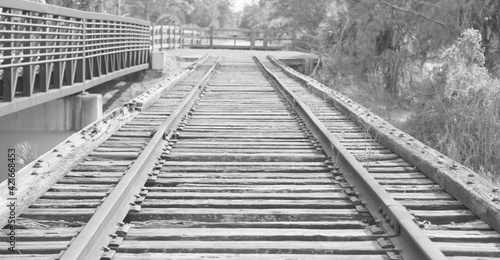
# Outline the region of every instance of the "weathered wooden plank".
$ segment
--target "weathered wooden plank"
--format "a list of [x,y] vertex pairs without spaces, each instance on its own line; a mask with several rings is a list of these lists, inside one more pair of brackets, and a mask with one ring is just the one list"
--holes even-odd
[[134,147],[123,147],[117,146],[119,147],[100,146],[93,151],[96,152],[138,152],[142,149],[139,148],[142,146]]
[[164,173],[160,172],[157,177],[166,178],[243,178],[247,179],[258,178],[268,178],[272,179],[283,178],[308,179],[319,178],[332,178],[332,173],[328,172],[312,173],[298,173],[276,172],[271,173],[263,172],[255,172],[251,174],[246,173],[232,172],[192,172],[188,173],[180,172],[172,172]]
[[[19,248],[23,254],[59,254],[61,250],[66,249],[70,241],[52,241],[42,242],[24,241],[20,241],[16,243],[16,248]],[[2,246],[0,249],[0,254],[10,254],[6,246]]]
[[267,241],[289,240],[304,241],[355,241],[375,240],[381,236],[374,235],[367,229],[288,229],[264,228],[260,229],[244,228],[231,229],[223,228],[190,228],[146,229],[132,229],[126,235],[126,240],[183,240],[238,241],[266,240]]
[[183,252],[187,251],[193,253],[216,253],[220,252],[229,253],[257,253],[261,252],[272,253],[303,253],[317,253],[326,254],[330,253],[351,254],[384,254],[388,250],[380,248],[377,242],[371,241],[326,242],[318,241],[230,241],[191,241],[187,243],[184,241],[134,241],[124,240],[120,246],[120,252],[138,253],[167,252]]
[[122,151],[95,151],[89,154],[92,156],[104,158],[124,159],[136,159],[139,155],[140,153],[138,152]]
[[[115,133],[113,135],[114,138],[121,138],[125,137],[125,138],[129,137],[150,138],[154,133],[154,131],[143,131],[139,132],[133,131],[127,131],[123,130]],[[145,139],[141,139],[141,141],[143,140]]]
[[45,199],[39,198],[38,200],[33,203],[30,207],[31,208],[95,208],[101,204],[101,199]]
[[47,199],[82,199],[101,198],[107,196],[107,192],[81,192],[77,191],[75,192],[47,192],[40,198]]
[[[116,142],[131,143],[142,144],[146,144],[150,139],[150,137],[130,137],[114,136],[114,135],[110,137],[109,136],[108,141]],[[148,123],[150,122],[145,122]]]
[[213,165],[220,166],[302,166],[321,167],[325,167],[325,162],[195,162],[195,163],[187,161],[166,161],[164,165],[167,166],[190,166],[194,164],[201,166],[209,166]]
[[5,255],[0,255],[0,259],[3,260],[57,260],[59,255],[60,254],[7,254]]
[[249,192],[266,193],[300,193],[323,192],[337,193],[343,190],[339,185],[268,185],[249,185],[245,184],[241,185],[226,185],[214,184],[210,185],[202,184],[183,184],[172,187],[146,187],[151,192],[225,192],[237,192],[239,193],[244,192],[251,193]]
[[225,133],[221,132],[205,133],[191,133],[182,131],[178,133],[179,138],[220,138],[224,139],[235,138],[239,138],[243,139],[244,138],[253,141],[253,139],[272,139],[279,140],[286,139],[295,140],[299,139],[310,140],[304,133],[283,135],[279,133]]
[[204,161],[212,161],[221,162],[225,161],[266,162],[324,162],[325,159],[327,159],[325,155],[316,153],[304,154],[293,154],[289,153],[285,154],[279,153],[265,153],[259,154],[243,153],[239,153],[231,152],[230,154],[226,153],[206,153],[196,152],[189,153],[177,152],[173,152],[168,155],[163,157],[171,161],[195,161],[199,162]]
[[315,147],[311,145],[310,147],[297,147],[302,149],[294,149],[294,147],[286,147],[288,146],[276,147],[269,146],[267,147],[249,148],[242,146],[238,147],[232,146],[219,146],[215,147],[211,146],[200,146],[196,147],[182,146],[178,146],[176,145],[174,150],[169,155],[175,155],[178,153],[182,154],[185,153],[191,153],[194,151],[198,152],[201,154],[246,154],[250,155],[259,154],[289,154],[293,155],[297,154],[309,156],[316,155],[324,155],[323,151],[318,151],[314,149]]
[[413,215],[422,221],[426,220],[431,222],[433,224],[445,224],[465,222],[474,221],[480,218],[469,210],[411,210],[412,215]]
[[251,199],[202,199],[176,200],[166,200],[156,199],[158,200],[149,199],[140,204],[143,208],[149,208],[169,207],[176,208],[185,208],[189,207],[194,208],[204,207],[209,208],[308,208],[312,209],[329,208],[353,208],[352,202],[346,199],[344,200],[287,200],[265,199],[255,200]]
[[88,178],[110,178],[114,177],[116,178],[120,177],[125,173],[123,172],[98,172],[90,171],[88,172],[70,172],[65,175],[66,178],[76,177],[79,178],[83,177]]
[[448,256],[460,256],[493,257],[500,257],[500,250],[497,249],[500,248],[500,243],[460,243],[440,242],[436,242],[436,244],[443,253]]
[[136,149],[140,149],[144,147],[145,146],[145,142],[129,143],[129,142],[113,140],[109,140],[99,146],[100,149],[107,149],[105,148],[114,149],[126,149],[130,148],[131,149],[135,148]]
[[386,161],[394,160],[399,158],[401,157],[396,154],[379,154],[371,153],[368,153],[364,154],[353,154],[356,159],[361,162],[374,161]]
[[500,243],[500,234],[495,231],[484,231],[472,230],[468,231],[456,230],[425,230],[425,232],[433,241],[442,242],[454,242],[461,243],[465,242],[488,243]]
[[404,200],[397,199],[397,201],[407,208],[411,210],[463,210],[467,208],[463,205],[463,204],[456,200],[419,200],[407,199],[409,200],[402,199]]
[[107,160],[105,161],[84,161],[78,164],[78,166],[102,166],[106,167],[119,166],[126,166],[130,165],[132,161],[130,160]]
[[182,142],[177,143],[176,147],[188,146],[193,145],[209,145],[213,147],[215,144],[223,146],[225,145],[230,146],[260,147],[269,146],[275,146],[284,147],[288,146],[307,147],[313,146],[310,140],[280,140],[258,139],[254,139],[249,141],[242,139],[222,139],[224,140],[216,139],[207,139],[191,140],[182,140]]
[[454,198],[448,194],[443,192],[438,193],[434,192],[432,193],[428,192],[430,193],[390,193],[393,198],[396,199],[405,199],[410,200],[408,199],[415,200],[454,200]]
[[282,184],[289,185],[291,184],[300,185],[328,184],[333,182],[327,178],[306,179],[302,178],[298,179],[289,178],[283,179],[259,179],[251,178],[253,179],[237,178],[232,179],[208,178],[160,178],[155,181],[155,185],[171,185],[184,183],[223,184],[256,184],[263,185],[267,184],[274,185]]
[[272,192],[262,193],[257,192],[247,193],[240,192],[238,193],[216,192],[205,193],[201,192],[164,192],[150,191],[147,196],[147,198],[162,199],[231,199],[287,199],[291,200],[296,199],[344,199],[350,197],[344,193],[321,192],[307,193],[308,192],[296,193],[287,193],[283,192],[279,193],[270,193]]
[[113,172],[123,172],[127,170],[129,166],[130,165],[107,166],[103,165],[77,165],[71,170],[74,171],[80,171],[87,172],[94,171]]
[[380,167],[373,165],[371,163],[367,165],[365,165],[365,168],[371,173],[383,173],[387,174],[394,173],[409,173],[420,172],[419,170],[414,167]]
[[195,149],[206,150],[235,150],[236,153],[240,149],[247,152],[254,150],[262,150],[271,151],[274,149],[279,149],[280,151],[287,152],[290,150],[304,151],[313,152],[308,149],[313,149],[316,147],[309,142],[295,145],[287,143],[277,143],[268,145],[256,143],[247,143],[225,142],[219,142],[215,148],[213,143],[202,142],[198,143],[191,143],[183,142],[175,144],[175,148],[180,151],[185,150]]
[[398,174],[390,173],[389,174],[383,173],[372,173],[372,176],[376,179],[424,179],[429,178],[423,174],[418,172],[419,173],[396,173]]
[[361,220],[345,220],[323,221],[281,221],[259,222],[242,221],[234,222],[230,221],[220,222],[203,222],[179,220],[149,220],[138,222],[132,221],[131,224],[134,225],[134,229],[152,229],[175,228],[248,228],[253,229],[268,228],[291,229],[364,229],[369,225]]
[[219,221],[247,221],[251,220],[260,222],[275,221],[323,221],[346,220],[365,220],[370,217],[364,213],[360,213],[353,209],[316,209],[313,211],[309,209],[234,209],[212,208],[200,208],[196,209],[188,208],[145,208],[138,212],[131,212],[127,218],[133,221],[159,219],[193,220],[194,221]]
[[119,182],[121,178],[121,174],[120,176],[112,177],[96,177],[92,178],[86,177],[66,177],[60,180],[59,183],[64,184],[72,184],[70,183],[79,184],[115,184]]
[[247,173],[256,172],[285,172],[283,171],[292,172],[327,172],[331,170],[331,169],[325,166],[322,167],[318,166],[302,166],[268,165],[257,165],[253,166],[237,165],[217,165],[191,166],[188,165],[184,166],[164,166],[161,171],[170,172],[249,172]]
[[383,187],[386,185],[432,185],[436,183],[433,180],[429,179],[377,179],[377,180]]
[[95,213],[95,209],[91,208],[64,208],[56,209],[34,208],[28,208],[21,213],[21,217],[39,220],[54,220],[77,221],[88,221],[93,214]]
[[393,185],[389,186],[384,186],[385,190],[391,193],[393,192],[398,193],[396,192],[403,193],[412,193],[416,192],[420,193],[431,192],[436,192],[443,191],[441,187],[438,185]]
[[[200,110],[195,113],[196,116],[204,117],[209,116],[230,116],[230,118],[235,117],[249,118],[256,117],[260,117],[258,118],[265,117],[263,118],[271,117],[288,118],[290,117],[290,113],[286,110],[267,112],[260,112],[253,110],[250,112],[246,111],[242,112],[234,111],[235,110],[229,111],[227,112],[219,109],[215,109],[212,111]],[[295,131],[291,129],[290,129],[289,131]]]
[[52,188],[48,191],[59,192],[85,192],[89,191],[98,192],[108,192],[115,185],[103,184],[98,185],[94,185],[82,184],[84,185],[76,184],[59,184],[59,183],[52,186]]
[[[76,235],[77,235],[80,228],[62,228],[40,229],[36,229],[32,228],[30,229],[16,229],[15,234],[16,242],[19,241],[64,241],[68,242]],[[10,240],[8,234],[11,229],[1,229],[0,232],[1,236],[0,237],[0,242],[5,242]]]
[[474,221],[458,223],[453,223],[441,225],[440,224],[439,229],[446,230],[462,230],[483,231],[491,231],[493,230],[491,226],[490,226],[482,220],[474,220]]
[[[276,260],[280,259],[307,260],[330,260],[334,259],[339,260],[351,260],[356,256],[350,255],[328,254],[230,254],[226,253],[222,254],[196,253],[186,253],[182,254],[178,253],[142,253],[138,254],[124,253],[117,253],[113,259],[118,260],[171,260],[175,259],[180,260],[189,260],[214,259],[227,260],[231,259],[238,260],[253,260],[257,259],[262,260]],[[388,256],[381,254],[383,255],[364,255],[359,257],[365,260],[388,260]]]

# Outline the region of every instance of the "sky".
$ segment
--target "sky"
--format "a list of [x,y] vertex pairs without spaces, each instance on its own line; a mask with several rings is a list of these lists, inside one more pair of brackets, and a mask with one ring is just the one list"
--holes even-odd
[[235,4],[234,5],[233,10],[237,12],[242,11],[245,5],[249,5],[254,1],[252,0],[233,0]]

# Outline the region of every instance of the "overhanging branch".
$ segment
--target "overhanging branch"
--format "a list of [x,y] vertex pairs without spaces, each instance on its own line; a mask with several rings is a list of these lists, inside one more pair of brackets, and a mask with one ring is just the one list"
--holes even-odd
[[382,0],[377,0],[381,3],[395,9],[403,12],[412,14],[424,19],[435,23],[440,25],[444,27],[448,27],[450,26],[440,21],[435,20],[426,16],[411,10],[407,10],[400,7],[386,2]]

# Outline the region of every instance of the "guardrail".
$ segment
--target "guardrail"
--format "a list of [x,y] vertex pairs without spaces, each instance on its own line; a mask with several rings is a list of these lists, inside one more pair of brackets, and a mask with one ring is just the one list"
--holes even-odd
[[168,25],[153,27],[153,44],[155,50],[178,48],[219,48],[232,49],[230,48],[245,49],[279,50],[284,48],[286,44],[293,46],[294,37],[293,34],[287,31],[271,30],[230,29],[198,28],[186,28]]
[[166,25],[153,25],[151,33],[152,37],[152,50],[156,50],[160,51],[168,49],[172,49],[181,48],[184,40],[184,37],[188,37],[188,32],[183,31],[180,26]]
[[14,1],[1,1],[0,7],[0,102],[0,116],[55,99],[80,92],[109,80],[137,71],[147,69],[149,65],[149,53],[151,45],[150,22],[124,17],[75,10],[56,6],[18,0]]
[[302,36],[294,41],[294,49],[298,51],[305,52],[310,52],[314,50],[320,49],[321,47],[320,41],[317,36],[315,36],[307,34],[302,34]]

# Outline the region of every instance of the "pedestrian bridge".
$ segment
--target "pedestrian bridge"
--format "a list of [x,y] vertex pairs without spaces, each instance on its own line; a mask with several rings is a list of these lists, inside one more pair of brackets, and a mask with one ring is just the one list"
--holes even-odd
[[295,44],[294,35],[288,32],[243,30],[221,30],[194,28],[185,28],[169,25],[155,25],[143,20],[91,12],[86,12],[20,0],[16,1],[1,1],[0,7],[0,117],[47,102],[83,92],[88,89],[105,82],[122,76],[150,68],[151,52],[175,48],[222,48],[276,50],[282,49],[284,43]]
[[43,103],[78,93],[112,79],[149,68],[150,34],[150,23],[135,19],[81,11],[24,1],[3,1],[0,5],[0,49],[1,53],[0,68],[2,70],[0,86],[0,116],[19,111]]

